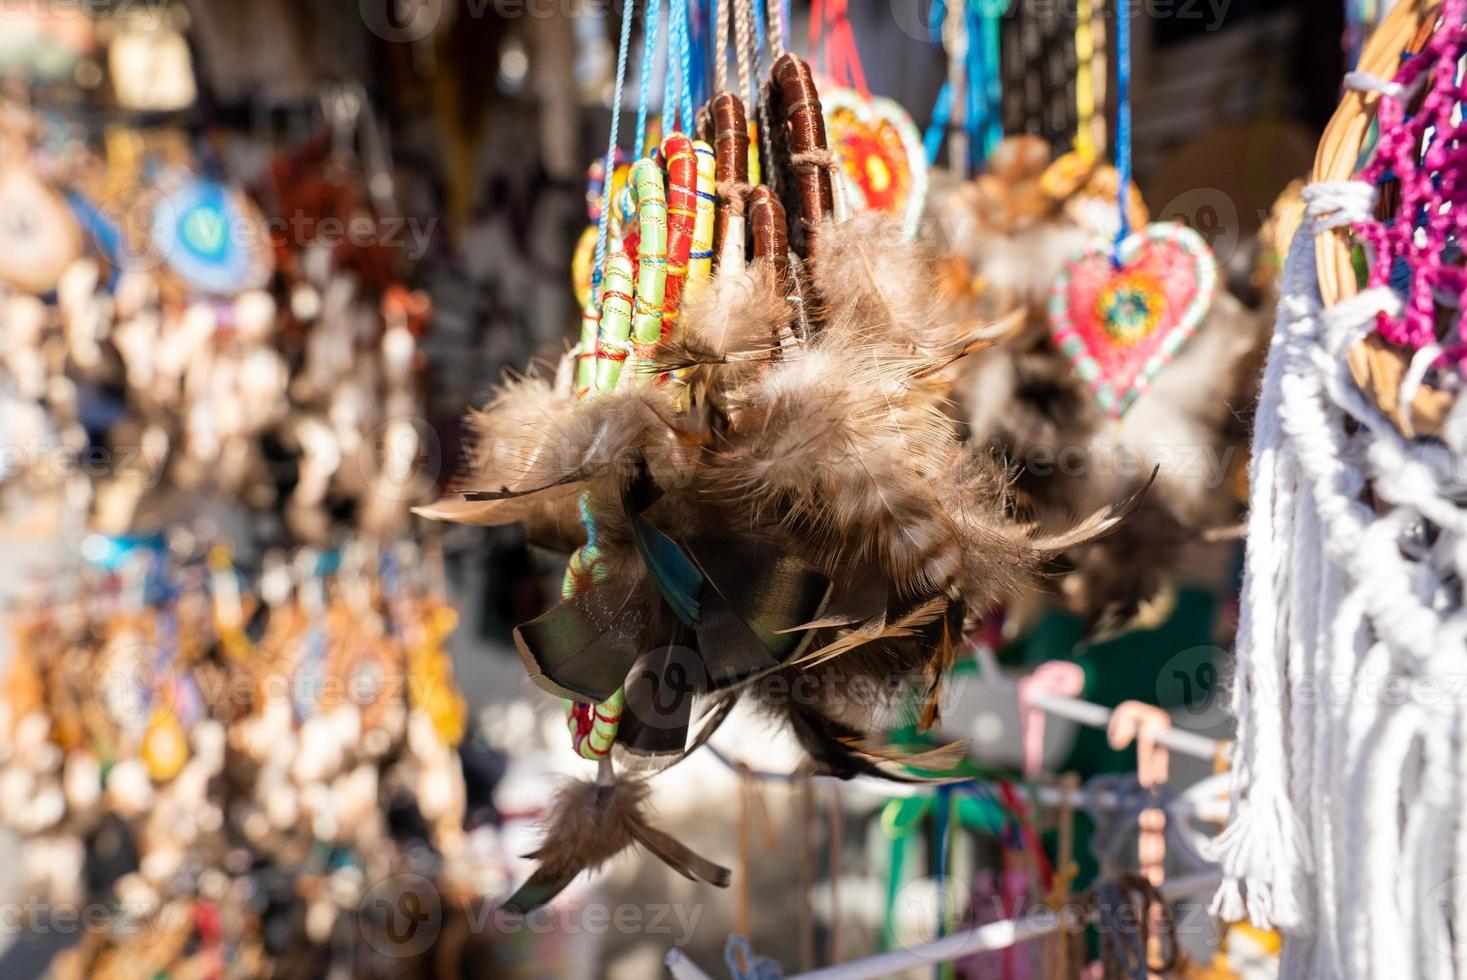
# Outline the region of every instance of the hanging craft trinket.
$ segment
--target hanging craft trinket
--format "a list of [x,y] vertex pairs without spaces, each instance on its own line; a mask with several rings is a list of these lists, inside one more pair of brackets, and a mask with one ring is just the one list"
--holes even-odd
[[[876,735],[877,706],[859,692],[875,689],[900,698],[915,686],[924,724],[935,725],[945,670],[956,659],[967,624],[1033,575],[1048,556],[1108,532],[1127,516],[1139,497],[1052,534],[1009,519],[1004,476],[992,461],[969,453],[942,407],[945,368],[988,342],[948,320],[930,254],[907,241],[897,220],[877,213],[850,218],[808,64],[783,51],[783,27],[770,25],[774,62],[757,108],[767,185],[748,186],[739,103],[719,69],[711,115],[715,135],[718,265],[711,282],[687,282],[676,318],[667,317],[666,187],[662,166],[647,158],[632,165],[626,213],[637,216],[619,248],[599,246],[577,357],[564,361],[555,381],[511,378],[475,422],[481,439],[459,491],[419,513],[486,526],[537,521],[575,508],[586,531],[570,559],[560,603],[514,632],[531,680],[570,701],[570,733],[577,752],[599,762],[597,779],[571,784],[548,820],[539,869],[509,904],[523,909],[549,900],[574,874],[637,841],[689,878],[726,884],[727,874],[646,826],[641,779],[615,770],[665,770],[701,745],[745,696],[790,728],[822,772],[913,780],[937,778],[961,743],[911,756]],[[664,166],[683,159],[681,141],[670,131]],[[720,48],[727,37],[726,4],[720,4]],[[603,206],[600,239],[606,243],[611,208]],[[786,696],[794,683],[809,696]]]
[[1121,240],[1118,245],[1101,239],[1068,265],[1054,285],[1049,311],[1055,342],[1106,412],[1119,419],[1188,342],[1206,316],[1217,286],[1217,266],[1201,235],[1182,225],[1154,224]]
[[1217,286],[1217,265],[1205,241],[1193,230],[1177,225],[1153,224],[1133,235],[1130,230],[1129,200],[1131,173],[1129,78],[1129,17],[1120,17],[1117,23],[1118,98],[1116,146],[1118,176],[1117,211],[1120,225],[1112,242],[1101,240],[1070,261],[1053,288],[1049,311],[1054,340],[1106,412],[1119,420],[1191,338],[1210,309]]

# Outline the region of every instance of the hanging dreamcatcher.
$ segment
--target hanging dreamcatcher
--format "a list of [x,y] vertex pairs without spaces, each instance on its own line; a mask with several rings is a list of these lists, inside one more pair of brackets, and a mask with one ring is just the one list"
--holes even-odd
[[1463,647],[1461,488],[1464,278],[1459,219],[1467,170],[1460,141],[1462,59],[1467,53],[1467,4],[1405,1],[1391,9],[1367,44],[1321,140],[1300,226],[1289,249],[1254,429],[1249,518],[1233,705],[1239,724],[1232,785],[1233,816],[1217,850],[1228,877],[1216,903],[1224,916],[1277,927],[1284,935],[1280,975],[1363,977],[1406,971],[1425,978],[1453,975],[1453,937],[1463,935],[1463,852],[1442,842],[1463,840],[1462,702],[1430,693],[1452,687]]
[[[773,65],[752,112],[726,87],[730,5],[721,3],[716,30],[714,101],[699,118],[712,147],[679,134],[691,101],[665,107],[662,153],[633,163],[619,238],[613,205],[603,203],[598,254],[580,343],[551,378],[511,379],[475,421],[480,440],[460,492],[423,511],[426,516],[490,525],[523,522],[576,541],[559,604],[514,632],[529,675],[542,688],[567,699],[571,737],[579,755],[599,762],[598,777],[566,788],[550,817],[539,870],[510,904],[524,907],[544,902],[579,872],[637,841],[688,877],[725,884],[728,874],[646,824],[644,772],[665,769],[696,749],[741,698],[788,726],[822,772],[920,780],[941,772],[959,745],[911,759],[878,737],[883,709],[916,691],[920,723],[934,724],[944,672],[958,654],[967,624],[1034,574],[1045,557],[1110,530],[1128,511],[1109,507],[1056,534],[1010,522],[1004,472],[966,450],[943,406],[943,369],[987,342],[948,318],[936,264],[885,214],[849,215],[809,67],[787,52],[776,3],[768,33]],[[763,71],[748,4],[732,10],[742,91]],[[751,184],[745,143],[749,115],[756,120],[765,183]],[[704,203],[715,205],[711,239],[717,270],[702,265]],[[642,145],[647,103],[644,84],[634,147]],[[648,8],[648,45],[656,35],[656,2]],[[616,103],[608,161],[615,159]],[[673,38],[683,11],[673,3]]]
[[0,133],[0,281],[13,288],[34,295],[43,295],[54,290],[65,272],[82,253],[83,244],[81,231],[64,197],[43,178],[34,165],[31,148],[32,136],[27,113],[6,106]]
[[153,185],[156,203],[150,228],[152,252],[188,292],[210,296],[230,296],[265,285],[273,268],[268,236],[258,210],[242,191],[219,180],[176,167],[161,174]]
[[[1040,513],[1084,512],[1156,478],[1139,518],[1111,537],[1064,557],[1054,579],[1062,604],[1084,616],[1094,628],[1118,629],[1147,612],[1158,615],[1193,542],[1236,519],[1236,502],[1226,488],[1231,458],[1242,450],[1229,423],[1240,378],[1258,341],[1254,317],[1219,287],[1217,266],[1203,238],[1179,224],[1148,223],[1147,211],[1130,178],[1128,24],[1116,22],[1118,61],[1116,167],[1102,162],[1093,81],[1079,87],[1074,149],[1052,161],[1048,145],[1034,136],[1011,137],[996,145],[985,172],[950,198],[955,250],[973,272],[973,308],[989,315],[1017,315],[1024,323],[1000,348],[977,356],[958,391],[976,449],[996,449],[1015,463],[1020,499]],[[1029,598],[1015,597],[1013,626],[1020,629]]]

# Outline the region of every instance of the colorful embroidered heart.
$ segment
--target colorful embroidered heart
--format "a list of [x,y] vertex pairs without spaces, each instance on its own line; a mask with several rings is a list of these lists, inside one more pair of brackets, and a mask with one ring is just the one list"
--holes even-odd
[[848,87],[821,88],[821,99],[830,149],[841,165],[855,210],[883,211],[900,219],[907,235],[915,234],[927,191],[928,178],[926,154],[919,134],[907,111],[888,97],[866,97]]
[[1049,318],[1055,342],[1107,412],[1119,419],[1188,342],[1208,312],[1217,286],[1218,268],[1209,247],[1198,233],[1180,224],[1154,223],[1124,239],[1119,250],[1119,266],[1113,260],[1113,245],[1108,239],[1097,239],[1067,265],[1051,291]]

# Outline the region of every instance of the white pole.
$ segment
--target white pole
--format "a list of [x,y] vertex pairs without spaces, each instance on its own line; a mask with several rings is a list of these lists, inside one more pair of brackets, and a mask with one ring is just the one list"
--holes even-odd
[[713,979],[696,965],[680,948],[674,947],[665,955],[664,964],[674,980],[711,980]]
[[[1112,710],[1083,700],[1034,691],[1028,698],[1029,705],[1054,716],[1064,718],[1080,724],[1101,729],[1108,728]],[[1221,744],[1218,740],[1192,732],[1173,728],[1156,732],[1154,737],[1157,742],[1174,751],[1208,761],[1213,761]]]
[[1005,949],[1017,943],[1055,931],[1059,924],[1059,916],[1053,913],[1044,913],[1017,920],[1001,920],[939,940],[793,976],[788,980],[877,980],[914,967],[928,967],[979,952]]
[[[1034,914],[1024,918],[998,921],[938,940],[792,976],[787,980],[876,980],[913,967],[928,967],[979,952],[1000,950],[1053,931],[1060,926],[1060,915],[1049,909],[1036,909]],[[1220,871],[1205,871],[1168,880],[1160,890],[1169,902],[1216,890],[1221,881]],[[713,980],[675,947],[667,954],[664,963],[675,980]]]

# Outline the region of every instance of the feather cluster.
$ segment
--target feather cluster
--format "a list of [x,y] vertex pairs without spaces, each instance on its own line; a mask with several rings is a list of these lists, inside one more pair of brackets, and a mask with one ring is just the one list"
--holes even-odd
[[[662,200],[653,164],[640,160],[631,171],[643,214],[633,268],[631,239],[612,243],[602,309],[586,311],[578,367],[564,358],[555,378],[511,377],[472,422],[479,439],[457,492],[420,514],[477,524],[524,523],[537,538],[573,548],[560,603],[514,632],[528,674],[543,689],[577,703],[569,723],[581,755],[645,771],[673,765],[704,742],[737,701],[747,697],[791,729],[820,771],[845,776],[868,772],[896,779],[940,778],[964,749],[961,743],[910,754],[875,737],[894,706],[916,704],[924,727],[935,723],[941,683],[972,620],[1028,586],[1053,555],[1112,530],[1134,509],[1140,495],[1054,533],[1015,519],[1011,476],[992,456],[971,453],[947,408],[952,365],[992,342],[971,318],[954,316],[941,264],[886,216],[845,216],[838,168],[828,152],[809,66],[787,54],[775,64],[766,115],[774,120],[768,177],[780,183],[798,221],[790,222],[776,189],[746,184],[743,108],[729,92],[715,97],[718,273],[688,284],[654,344],[657,289]],[[556,807],[535,890],[543,894],[635,840],[657,850],[636,827],[641,789],[578,786]],[[691,723],[695,701],[707,709],[695,734]]]
[[[931,705],[968,622],[1031,584],[1046,558],[1118,525],[1127,508],[1099,507],[1092,519],[1050,535],[1014,519],[1010,476],[994,458],[969,451],[946,407],[947,368],[986,343],[953,325],[933,254],[905,239],[895,221],[865,214],[823,229],[823,251],[803,286],[820,304],[807,311],[818,327],[803,341],[780,344],[795,314],[762,261],[721,274],[682,310],[678,327],[639,370],[657,373],[657,384],[629,384],[573,404],[540,378],[511,378],[474,421],[480,437],[462,499],[448,499],[424,513],[475,523],[566,520],[580,498],[594,525],[602,577],[594,587],[518,631],[528,669],[546,690],[583,701],[604,701],[650,653],[675,645],[693,651],[692,695],[739,695],[745,685],[770,702],[758,679],[783,671],[809,674],[801,702],[779,711],[810,747],[822,731],[845,750],[816,747],[816,757],[848,757],[884,704],[850,696],[851,685],[902,695],[902,679],[922,684]],[[623,726],[623,749],[672,761],[686,751],[682,714],[673,735],[635,744],[639,726]],[[692,568],[691,586],[677,574]]]

